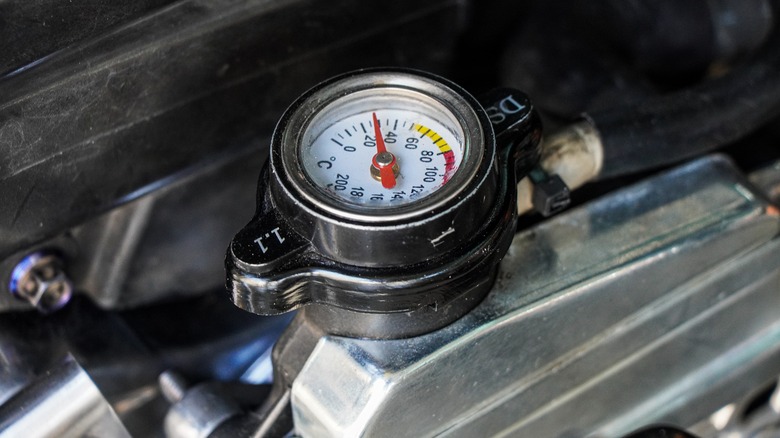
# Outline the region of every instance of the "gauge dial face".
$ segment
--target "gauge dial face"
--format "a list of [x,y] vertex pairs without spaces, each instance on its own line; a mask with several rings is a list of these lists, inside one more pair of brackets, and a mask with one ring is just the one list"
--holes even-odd
[[410,204],[423,200],[445,187],[459,171],[468,152],[463,129],[458,119],[444,104],[424,94],[403,88],[382,88],[374,90],[362,90],[337,99],[324,107],[309,121],[301,138],[299,157],[304,172],[314,186],[335,200],[365,209],[379,209]]

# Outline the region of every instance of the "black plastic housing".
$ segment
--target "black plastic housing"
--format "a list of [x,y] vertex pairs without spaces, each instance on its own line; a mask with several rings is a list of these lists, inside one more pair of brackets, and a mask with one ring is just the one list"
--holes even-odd
[[[270,162],[261,175],[258,191],[258,209],[252,221],[236,235],[228,250],[226,261],[227,286],[237,307],[260,314],[278,314],[309,303],[328,304],[332,310],[310,309],[324,319],[331,332],[370,337],[408,336],[432,330],[453,321],[476,305],[492,285],[498,264],[511,243],[517,216],[515,206],[517,177],[523,177],[538,160],[541,123],[528,98],[518,91],[506,89],[490,94],[481,102],[453,83],[428,73],[384,69],[357,72],[335,78],[310,90],[288,109],[275,130]],[[410,75],[436,82],[464,98],[479,121],[480,155],[475,175],[443,204],[407,215],[403,221],[360,221],[333,214],[300,193],[281,162],[284,145],[281,141],[291,115],[300,110],[301,105],[323,88],[356,75]],[[502,113],[509,101],[514,103],[508,113]],[[496,136],[493,126],[501,129]]]

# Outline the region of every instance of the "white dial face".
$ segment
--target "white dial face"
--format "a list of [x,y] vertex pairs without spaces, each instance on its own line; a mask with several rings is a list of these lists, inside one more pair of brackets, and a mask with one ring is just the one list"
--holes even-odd
[[310,122],[302,138],[300,154],[304,170],[314,185],[340,201],[367,208],[383,208],[408,204],[427,197],[445,186],[458,170],[466,154],[463,130],[454,115],[443,105],[430,97],[407,90],[390,90],[358,92],[335,101],[324,108]]

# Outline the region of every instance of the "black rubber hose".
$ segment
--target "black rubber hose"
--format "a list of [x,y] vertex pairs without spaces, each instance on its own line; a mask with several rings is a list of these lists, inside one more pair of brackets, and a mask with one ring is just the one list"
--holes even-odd
[[[776,25],[763,47],[751,61],[718,78],[713,79],[691,88],[629,104],[596,111],[586,115],[600,133],[604,150],[604,162],[600,177],[605,178],[623,175],[671,164],[727,145],[745,136],[780,115],[780,26]],[[780,10],[779,0],[772,3],[775,18]]]

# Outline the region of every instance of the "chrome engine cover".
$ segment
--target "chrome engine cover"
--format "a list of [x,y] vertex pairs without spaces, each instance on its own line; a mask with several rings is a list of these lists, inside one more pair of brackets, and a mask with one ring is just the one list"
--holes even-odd
[[619,436],[646,424],[661,422],[690,426],[732,401],[780,375],[780,251],[780,215],[726,158],[713,155],[614,193],[519,234],[502,264],[499,280],[487,298],[474,311],[452,325],[431,334],[405,340],[375,341],[328,336],[321,339],[292,386],[292,403],[296,432],[302,436],[397,436],[399,428],[423,436]]

